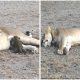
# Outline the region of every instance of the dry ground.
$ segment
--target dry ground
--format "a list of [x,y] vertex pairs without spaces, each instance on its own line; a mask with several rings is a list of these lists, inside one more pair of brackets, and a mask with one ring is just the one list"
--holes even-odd
[[[1,2],[0,0],[0,25],[3,26],[8,26],[12,27],[17,28],[24,32],[28,30],[31,32],[32,32],[33,36],[37,38],[38,38],[38,31],[39,33],[38,26],[39,26],[38,23],[39,15],[38,2],[37,2],[33,1],[35,2],[30,1],[29,3],[28,1],[24,2],[26,1],[22,2],[22,1],[20,2],[16,1],[18,2],[13,1],[15,2],[8,1],[10,2],[4,1],[6,2]],[[24,79],[22,78],[26,79],[24,78],[29,79],[37,79],[39,74],[38,73],[39,67],[38,63],[39,65],[39,54],[33,54],[29,52],[26,53],[26,55],[20,54],[22,55],[13,53],[11,51],[7,50],[3,51],[0,51],[0,79],[6,79],[4,78],[9,79],[9,78],[16,79]]]
[[[56,49],[53,47],[47,48],[43,48],[42,46],[42,62],[41,60],[42,66],[41,64],[42,68],[42,78],[53,79],[51,78],[55,79],[54,78],[60,79],[65,78],[71,79],[70,78],[74,79],[76,78],[80,78],[80,46],[75,46],[77,47],[72,47],[72,48],[69,53],[69,55],[57,55],[56,53]],[[48,25],[53,26],[58,28],[59,27],[80,27],[80,2],[74,1],[70,2],[72,1],[66,1],[68,2],[64,1],[63,2],[59,1],[55,2],[56,1],[47,1],[45,2],[46,1],[42,2],[42,7],[41,5],[42,9],[41,7],[42,11],[41,13],[42,15],[42,36],[44,31]]]

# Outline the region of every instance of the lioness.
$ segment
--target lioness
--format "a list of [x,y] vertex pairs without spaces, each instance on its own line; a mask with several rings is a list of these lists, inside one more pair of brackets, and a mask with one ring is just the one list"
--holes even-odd
[[[33,47],[38,46],[39,46],[40,42],[38,39],[33,38],[26,35],[22,32],[19,30],[9,27],[0,27],[0,50],[3,50],[11,48],[10,47],[10,40],[15,36],[19,37],[21,39],[19,40],[23,42],[22,43],[26,44],[22,46],[24,47],[22,48],[28,48],[28,46],[26,45],[31,45],[31,49],[32,48],[36,50],[38,50]],[[29,46],[29,47],[30,47],[30,46]]]
[[43,44],[45,47],[50,46],[51,46],[51,43],[52,41],[57,43],[58,44],[58,48],[57,53],[60,54],[67,54],[69,51],[72,45],[73,46],[79,44],[80,44],[80,28],[54,28],[48,27],[46,31],[45,32],[44,39],[43,40]]

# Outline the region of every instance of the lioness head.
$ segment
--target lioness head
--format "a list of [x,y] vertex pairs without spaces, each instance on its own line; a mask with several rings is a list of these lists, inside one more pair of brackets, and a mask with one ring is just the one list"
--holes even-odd
[[45,47],[50,47],[51,45],[52,37],[51,32],[51,28],[49,26],[45,32],[44,36],[43,37],[42,45]]
[[[59,33],[59,29],[58,29],[54,27],[52,28],[50,27],[49,26],[45,32],[44,36],[43,37],[42,45],[45,47],[50,47],[52,45],[50,44],[54,44],[56,45],[54,46],[58,46]],[[55,43],[56,43],[57,44],[55,44]]]

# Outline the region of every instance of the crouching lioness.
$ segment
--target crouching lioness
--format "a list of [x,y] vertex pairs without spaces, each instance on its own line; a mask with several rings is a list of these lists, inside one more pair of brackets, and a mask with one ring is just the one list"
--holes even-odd
[[[19,37],[20,39],[21,42],[22,40],[23,46],[22,44],[23,48],[27,49],[25,48],[28,48],[32,49],[32,48],[36,50],[37,50],[36,46],[39,46],[40,42],[38,39],[33,38],[26,35],[22,32],[19,30],[9,27],[0,27],[0,50],[3,50],[11,48],[10,47],[10,40],[15,36]],[[30,45],[32,46],[27,46]]]
[[43,46],[48,47],[46,46],[51,46],[51,43],[52,41],[57,43],[58,44],[58,48],[57,53],[60,54],[64,54],[68,53],[72,45],[73,46],[79,44],[80,44],[80,28],[54,28],[48,27],[48,28],[45,32],[44,39],[43,40],[43,44],[42,42]]

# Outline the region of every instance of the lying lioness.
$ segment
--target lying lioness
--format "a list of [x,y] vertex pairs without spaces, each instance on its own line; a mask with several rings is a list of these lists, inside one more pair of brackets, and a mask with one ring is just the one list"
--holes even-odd
[[[26,35],[22,32],[19,30],[9,27],[0,27],[0,50],[3,50],[11,48],[10,47],[10,40],[15,36],[19,37],[20,38],[20,42],[21,40],[23,44],[23,48],[26,48],[24,49],[28,48],[28,45],[30,49],[31,48],[32,48],[36,50],[37,50],[37,47],[36,46],[39,46],[40,42],[39,40]],[[30,44],[31,46],[29,46]],[[34,48],[36,47],[36,49]],[[25,45],[24,46],[24,44],[25,44]]]
[[79,44],[80,44],[80,28],[54,28],[48,27],[48,28],[45,32],[44,39],[43,40],[43,44],[45,47],[50,46],[51,46],[51,43],[52,41],[57,43],[58,44],[58,48],[57,53],[60,54],[64,54],[68,53],[69,49],[70,51],[71,46],[73,46]]

